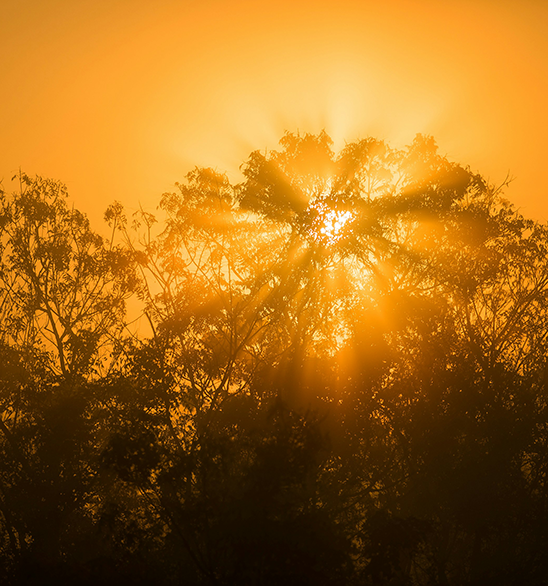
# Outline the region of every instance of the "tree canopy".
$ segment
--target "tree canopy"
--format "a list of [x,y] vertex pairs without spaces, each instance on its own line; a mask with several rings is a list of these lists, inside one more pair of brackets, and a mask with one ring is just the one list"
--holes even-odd
[[[328,134],[284,134],[278,151],[252,153],[242,167],[243,181],[236,185],[214,169],[196,168],[160,199],[158,217],[142,211],[129,218],[118,202],[104,213],[112,234],[106,239],[93,231],[84,215],[67,205],[66,188],[56,181],[21,174],[19,191],[0,194],[0,536],[1,578],[8,584],[82,583],[207,584],[489,585],[548,584],[547,434],[548,226],[525,218],[481,175],[440,155],[433,139],[419,134],[409,146],[398,150],[373,137],[348,144],[337,154]],[[137,336],[125,312],[127,302],[140,305],[149,334]]]

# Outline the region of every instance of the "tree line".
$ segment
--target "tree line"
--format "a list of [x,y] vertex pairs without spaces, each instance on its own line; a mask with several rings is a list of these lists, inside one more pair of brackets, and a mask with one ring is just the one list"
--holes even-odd
[[[94,232],[85,216],[69,204],[63,183],[20,173],[16,192],[0,191],[0,580],[8,585],[79,584],[360,585],[544,585],[548,583],[548,394],[548,226],[523,217],[485,177],[440,155],[433,139],[420,135],[400,150],[372,137],[348,144],[337,154],[327,133],[317,135],[285,133],[278,151],[252,153],[242,167],[243,181],[235,185],[215,169],[197,168],[161,199],[156,216],[142,210],[129,218],[119,202],[106,209],[109,237]],[[147,334],[137,334],[132,314],[137,306]]]

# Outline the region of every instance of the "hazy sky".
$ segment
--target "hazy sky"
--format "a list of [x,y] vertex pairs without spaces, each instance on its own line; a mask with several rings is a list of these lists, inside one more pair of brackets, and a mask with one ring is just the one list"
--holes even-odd
[[548,165],[545,145],[548,137],[548,0],[348,1],[279,0],[275,2],[212,0],[0,0],[0,173],[5,188],[12,190],[10,178],[19,170],[63,180],[78,208],[89,214],[96,228],[106,206],[116,198],[133,211],[141,204],[152,212],[161,195],[195,166],[212,166],[238,180],[238,167],[253,149],[275,148],[285,130],[317,133],[324,127],[340,147],[346,142],[373,135],[401,148],[418,132],[434,135],[442,153],[501,184],[508,172],[516,178],[506,194],[528,217],[548,220]]

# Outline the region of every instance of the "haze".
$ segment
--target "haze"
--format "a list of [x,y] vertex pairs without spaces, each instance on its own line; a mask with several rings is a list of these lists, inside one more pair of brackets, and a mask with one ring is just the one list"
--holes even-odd
[[495,185],[503,182],[509,172],[515,179],[506,193],[525,215],[544,221],[548,216],[547,192],[548,172],[544,152],[548,123],[545,101],[548,87],[548,2],[503,2],[469,1],[438,2],[394,0],[382,3],[350,1],[261,4],[249,1],[153,2],[130,0],[3,0],[0,12],[0,69],[4,86],[0,99],[0,176],[6,189],[12,190],[10,179],[19,169],[64,181],[75,203],[97,226],[107,205],[117,199],[132,211],[141,205],[153,211],[161,195],[195,166],[210,166],[239,180],[239,166],[253,149],[274,149],[285,130],[317,133],[324,128],[335,141],[336,150],[347,142],[371,135],[402,148],[417,132],[434,135],[442,154],[487,176]]

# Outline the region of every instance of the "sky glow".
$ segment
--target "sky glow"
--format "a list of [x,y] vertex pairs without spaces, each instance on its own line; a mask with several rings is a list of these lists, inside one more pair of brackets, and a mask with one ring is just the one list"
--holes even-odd
[[445,2],[392,0],[383,3],[348,0],[334,3],[283,0],[271,8],[248,0],[171,1],[115,0],[3,0],[0,27],[0,62],[5,90],[0,98],[0,176],[6,189],[11,190],[10,179],[19,169],[64,181],[74,201],[98,228],[107,205],[118,199],[132,212],[142,206],[153,213],[161,195],[197,165],[228,173],[233,182],[241,181],[240,167],[252,150],[276,149],[284,131],[318,134],[323,128],[334,139],[336,152],[346,143],[371,135],[401,149],[418,133],[434,135],[442,154],[487,176],[495,185],[503,182],[508,172],[515,179],[507,194],[525,214],[540,220],[548,219],[548,169],[544,161],[545,138],[548,133],[548,113],[545,103],[548,87],[548,3],[536,1],[449,0]]

